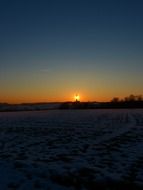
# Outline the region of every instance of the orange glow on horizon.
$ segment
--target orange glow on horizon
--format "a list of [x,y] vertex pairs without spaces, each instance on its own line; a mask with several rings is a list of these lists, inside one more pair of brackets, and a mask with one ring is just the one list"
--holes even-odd
[[45,97],[39,97],[41,96],[37,97],[33,96],[29,97],[15,97],[7,98],[9,97],[3,98],[0,99],[0,103],[8,103],[12,104],[29,103],[33,103],[46,102],[44,103],[49,102],[57,102],[74,101],[81,101],[81,98],[83,102],[90,102],[94,101],[101,102],[99,101],[103,102],[102,101],[104,102],[109,101],[113,98],[111,97],[112,98],[99,97],[101,98],[94,97],[96,98],[92,97],[89,97],[84,94],[85,95],[81,95],[83,96],[77,94],[68,98],[68,96],[52,97],[49,96]]
[[80,97],[77,93],[74,97],[75,102],[76,101],[80,101]]
[[35,92],[31,91],[30,90],[27,94],[27,91],[22,91],[15,94],[15,92],[11,93],[11,95],[8,94],[10,94],[9,92],[1,94],[0,101],[0,103],[21,104],[19,103],[28,103],[51,102],[60,102],[73,101],[92,102],[92,101],[103,102],[109,101],[114,97],[119,97],[120,99],[125,97],[128,96],[129,93],[117,95],[113,93],[106,93],[103,91],[101,92],[99,91],[96,93],[92,91],[79,89],[78,93],[75,93],[76,89],[67,89],[62,91],[58,90],[51,92],[40,93],[44,91],[41,88],[41,92],[40,90],[38,91],[35,90]]

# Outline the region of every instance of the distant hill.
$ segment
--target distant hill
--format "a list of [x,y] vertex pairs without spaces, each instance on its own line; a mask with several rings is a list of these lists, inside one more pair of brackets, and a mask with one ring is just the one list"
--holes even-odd
[[18,104],[14,104],[0,103],[0,111],[29,111],[44,110],[57,109],[59,108],[61,103],[28,103]]
[[118,108],[143,108],[143,102],[142,100],[140,101],[119,101],[101,102],[82,102],[78,101],[74,102],[60,102],[42,103],[32,103],[14,104],[0,103],[0,112],[9,111],[33,111],[44,110],[65,109],[101,109]]

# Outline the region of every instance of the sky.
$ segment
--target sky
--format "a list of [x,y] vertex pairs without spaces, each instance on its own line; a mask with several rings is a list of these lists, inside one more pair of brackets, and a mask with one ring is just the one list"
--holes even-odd
[[16,103],[31,102],[72,101],[75,94],[79,94],[82,101],[106,101],[110,100],[114,97],[122,98],[131,94],[143,94],[143,25],[143,0],[19,0],[1,0],[0,3],[0,102]]

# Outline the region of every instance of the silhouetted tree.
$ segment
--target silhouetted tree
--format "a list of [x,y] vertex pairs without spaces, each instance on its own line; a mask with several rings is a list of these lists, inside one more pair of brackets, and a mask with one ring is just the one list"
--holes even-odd
[[116,103],[120,101],[121,100],[117,97],[114,97],[111,101],[112,103]]
[[132,94],[130,95],[129,96],[124,98],[124,101],[128,102],[135,101],[136,100],[136,96]]
[[137,95],[139,96],[136,96],[137,101],[143,101],[143,96],[141,95]]

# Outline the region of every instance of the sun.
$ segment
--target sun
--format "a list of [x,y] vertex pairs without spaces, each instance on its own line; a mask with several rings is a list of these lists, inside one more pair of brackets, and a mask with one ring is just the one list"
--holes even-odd
[[74,97],[74,99],[77,103],[78,102],[80,101],[80,97],[77,93]]

